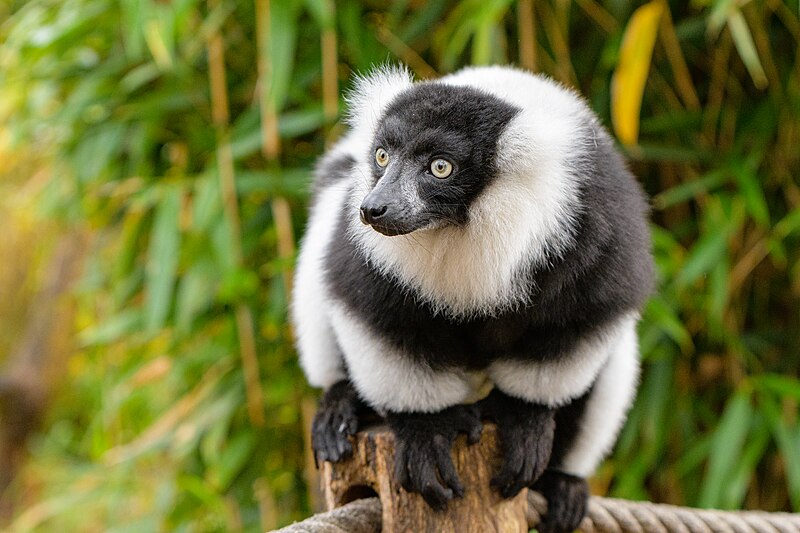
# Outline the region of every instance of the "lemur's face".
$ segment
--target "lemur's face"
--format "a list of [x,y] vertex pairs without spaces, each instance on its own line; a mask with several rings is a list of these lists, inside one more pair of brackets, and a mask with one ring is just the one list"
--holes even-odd
[[381,233],[390,236],[406,234],[421,229],[432,229],[450,225],[462,225],[468,222],[470,205],[497,175],[496,157],[498,140],[518,110],[497,98],[474,89],[432,82],[416,85],[398,96],[380,119],[369,155],[372,168],[372,191],[364,198],[360,211],[362,221]]

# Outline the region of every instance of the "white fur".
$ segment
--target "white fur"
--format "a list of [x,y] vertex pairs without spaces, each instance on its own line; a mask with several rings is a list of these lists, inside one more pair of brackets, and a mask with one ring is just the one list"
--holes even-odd
[[396,96],[412,86],[413,78],[409,70],[404,67],[385,65],[375,69],[365,76],[358,76],[355,81],[355,89],[347,95],[346,100],[348,107],[348,123],[353,130],[359,130],[369,137],[369,143],[362,148],[371,147],[372,136],[384,111]]
[[350,378],[361,396],[374,408],[398,412],[435,412],[456,404],[467,402],[473,395],[474,377],[466,372],[455,370],[438,372],[425,365],[414,361],[411,356],[374,333],[369,327],[340,304],[332,304],[330,308],[332,325],[347,362]]
[[[490,315],[525,302],[530,292],[521,290],[521,270],[532,264],[544,264],[571,242],[573,219],[579,211],[576,173],[567,160],[592,140],[578,134],[587,123],[594,124],[593,116],[575,94],[547,79],[502,67],[468,68],[434,83],[475,87],[499,97],[522,110],[512,121],[499,141],[501,177],[488,187],[471,207],[468,224],[463,227],[447,227],[419,230],[405,236],[387,237],[364,225],[354,215],[349,230],[374,266],[410,287],[438,311],[455,317]],[[358,162],[356,183],[350,202],[356,209],[372,188],[368,179],[372,159],[353,153]],[[404,82],[380,72],[372,82],[361,82],[373,93],[395,97],[408,87]],[[357,116],[377,116],[390,102],[382,99],[373,108],[358,105]],[[373,133],[376,122],[369,122],[369,131]],[[385,86],[397,82],[398,87]]]
[[630,315],[619,319],[599,332],[579,342],[571,353],[564,355],[553,361],[541,363],[535,363],[519,361],[495,361],[489,368],[489,376],[496,385],[507,394],[530,401],[556,407],[562,405],[584,393],[592,384],[623,338],[628,335],[629,330],[635,330],[636,316]]
[[570,450],[564,458],[560,468],[568,473],[583,477],[590,475],[612,447],[633,401],[638,382],[639,372],[638,347],[635,324],[631,324],[624,331],[614,348],[608,364],[602,369],[587,403],[578,434]]
[[326,295],[327,291],[324,281],[324,258],[336,226],[335,222],[348,190],[336,184],[322,191],[312,209],[305,235],[302,242],[297,264],[291,310],[292,318],[301,365],[311,385],[326,388],[346,377],[340,353],[338,349],[328,316],[329,299]]

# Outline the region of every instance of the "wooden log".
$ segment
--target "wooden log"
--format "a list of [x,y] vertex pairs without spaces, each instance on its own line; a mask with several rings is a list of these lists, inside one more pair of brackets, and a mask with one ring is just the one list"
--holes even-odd
[[527,506],[527,488],[514,498],[505,501],[488,485],[499,460],[496,427],[488,423],[484,428],[481,442],[468,447],[465,437],[461,436],[456,440],[451,455],[465,491],[464,498],[451,500],[445,512],[434,512],[418,494],[409,493],[402,489],[394,476],[394,435],[387,427],[381,426],[366,429],[355,436],[353,457],[337,464],[325,462],[322,469],[322,488],[327,508],[330,511],[354,500],[377,495],[381,501],[383,533],[520,533],[528,531],[526,516]]

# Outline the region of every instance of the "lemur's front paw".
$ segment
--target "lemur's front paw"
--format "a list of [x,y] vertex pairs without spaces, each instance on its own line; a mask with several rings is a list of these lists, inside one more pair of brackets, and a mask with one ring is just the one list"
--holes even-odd
[[483,416],[494,421],[498,428],[498,435],[503,461],[499,471],[491,481],[491,485],[505,498],[513,497],[540,477],[547,467],[552,450],[555,426],[554,411],[549,407],[524,401],[507,395],[496,389],[480,403]]
[[458,433],[466,433],[469,444],[477,443],[480,439],[482,428],[479,411],[475,406],[460,405],[448,408],[438,413],[389,413],[386,419],[396,436],[395,474],[405,491],[420,493],[428,504],[435,510],[445,510],[450,499],[463,496],[464,490],[459,480],[450,455],[452,445]]
[[355,434],[358,429],[358,409],[360,402],[357,393],[351,383],[347,380],[342,380],[330,387],[322,398],[317,412],[312,423],[312,445],[315,455],[315,460],[337,462],[348,457],[354,452],[349,437]]
[[536,529],[541,533],[568,533],[576,530],[586,513],[589,495],[589,490],[585,479],[554,470],[546,470],[532,488],[540,492],[546,499],[548,503],[548,511]]

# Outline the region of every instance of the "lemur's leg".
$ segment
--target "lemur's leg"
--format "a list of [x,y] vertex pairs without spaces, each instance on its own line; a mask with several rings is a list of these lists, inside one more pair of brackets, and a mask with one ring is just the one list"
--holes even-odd
[[505,499],[515,496],[519,491],[533,483],[544,471],[550,458],[553,442],[555,424],[554,417],[555,409],[543,404],[530,402],[510,396],[496,387],[479,405],[482,417],[492,420],[497,424],[499,440],[503,462],[499,471],[491,481],[492,486],[498,490]]
[[396,474],[406,490],[420,493],[433,508],[440,509],[446,507],[448,500],[463,493],[450,456],[450,449],[456,435],[460,432],[467,433],[470,442],[477,442],[482,428],[478,411],[474,406],[463,405],[473,393],[472,385],[467,374],[456,369],[437,370],[419,362],[414,356],[384,339],[342,306],[332,305],[331,310],[332,324],[346,361],[349,376],[360,397],[373,408],[386,414],[387,422],[396,435]]
[[[490,366],[489,373],[496,386],[495,392],[485,402],[488,416],[497,422],[504,462],[494,482],[503,496],[509,497],[535,482],[549,464],[551,453],[561,453],[552,449],[556,428],[556,412],[583,396],[598,379],[603,368],[609,364],[612,355],[632,331],[635,337],[636,317],[632,315],[619,318],[580,339],[570,350],[549,361],[525,360],[520,353],[516,358],[497,361]],[[616,434],[619,425],[615,425],[606,448]],[[567,469],[570,474],[577,473]],[[592,468],[597,464],[593,460]]]
[[538,530],[542,533],[566,533],[576,530],[586,512],[589,494],[585,478],[591,475],[612,446],[633,400],[639,373],[638,352],[635,325],[631,325],[621,331],[610,358],[590,390],[570,404],[560,409],[556,415],[556,427],[555,444],[550,466],[532,488],[541,492],[548,502],[548,512]]

